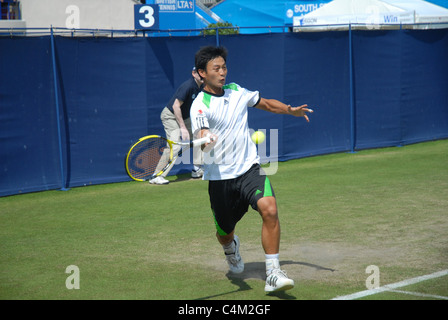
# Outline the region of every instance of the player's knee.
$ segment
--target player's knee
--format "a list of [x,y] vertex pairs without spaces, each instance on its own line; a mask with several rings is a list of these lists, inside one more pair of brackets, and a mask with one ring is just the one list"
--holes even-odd
[[277,206],[275,200],[269,200],[265,198],[263,198],[259,200],[259,204],[258,206],[259,212],[265,222],[266,221],[274,222],[278,220],[278,215]]
[[262,212],[262,216],[264,220],[272,222],[276,222],[278,219],[278,214],[276,208],[277,207],[270,207]]

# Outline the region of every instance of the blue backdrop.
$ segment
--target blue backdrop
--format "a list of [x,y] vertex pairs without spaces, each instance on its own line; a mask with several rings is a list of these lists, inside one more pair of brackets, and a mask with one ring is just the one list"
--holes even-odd
[[[139,137],[149,134],[165,134],[159,117],[161,111],[177,87],[190,76],[195,52],[202,46],[216,44],[216,37],[84,38],[55,37],[53,46],[51,36],[33,37],[0,37],[0,196],[28,192],[130,180],[125,171],[124,161],[127,150]],[[405,144],[448,137],[448,30],[405,30],[267,34],[221,36],[218,42],[228,48],[228,82],[235,82],[251,90],[259,90],[263,97],[279,99],[292,105],[309,104],[315,111],[308,125],[302,118],[274,115],[255,109],[249,112],[250,128],[266,129],[269,137],[270,130],[279,130],[279,161],[320,154]],[[182,164],[174,167],[172,174],[190,170],[190,166]]]

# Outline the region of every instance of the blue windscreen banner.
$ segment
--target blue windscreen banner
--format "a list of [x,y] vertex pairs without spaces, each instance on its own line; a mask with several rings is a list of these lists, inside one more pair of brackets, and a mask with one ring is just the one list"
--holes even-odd
[[[127,151],[140,137],[151,134],[166,135],[160,119],[161,112],[179,85],[191,76],[195,53],[200,47],[217,43],[217,36],[111,38],[42,36],[38,37],[0,37],[0,196],[97,184],[129,181],[124,164]],[[278,159],[282,161],[322,154],[381,147],[399,146],[424,141],[448,138],[448,29],[430,30],[387,30],[233,35],[219,36],[219,44],[229,49],[227,82],[234,82],[250,90],[259,90],[261,97],[277,99],[293,106],[308,104],[315,112],[311,116],[311,122],[285,115],[274,115],[254,108],[249,110],[249,127],[254,130],[266,130],[268,142],[275,139]],[[170,174],[180,174],[191,171],[191,164],[181,163],[174,167]],[[273,155],[272,145],[268,144],[266,154]]]
[[0,195],[6,195],[27,192],[54,189],[60,187],[59,153],[57,125],[54,96],[52,93],[53,85],[50,42],[50,37],[30,37],[28,38],[0,38],[0,45]]
[[302,120],[290,117],[284,117],[283,138],[287,141],[283,155],[285,160],[318,154],[346,151],[349,147],[350,126],[349,89],[349,62],[347,34],[335,32],[323,32],[321,33],[300,33],[288,34],[285,43],[284,53],[285,51],[284,70],[285,78],[284,101],[296,105],[307,104],[316,112],[311,115],[311,120],[309,124]]
[[401,99],[401,137],[404,143],[411,143],[446,138],[446,129],[448,125],[448,34],[446,30],[434,30],[426,34],[425,30],[405,31],[403,35],[402,57],[404,66],[402,70],[401,85],[402,94]]
[[[401,52],[402,40],[402,33],[398,33],[373,30],[369,32],[361,31],[353,32],[353,49],[355,53],[353,60],[353,76],[355,80],[356,130],[356,146],[361,149],[374,147],[399,145],[401,139],[400,126],[401,84],[402,70],[411,66],[402,66],[403,59]],[[379,59],[388,63],[378,63]]]

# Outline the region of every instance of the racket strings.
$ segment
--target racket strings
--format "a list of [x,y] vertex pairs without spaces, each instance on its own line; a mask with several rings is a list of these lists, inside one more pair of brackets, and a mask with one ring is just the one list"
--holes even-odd
[[139,142],[132,150],[129,156],[128,166],[129,172],[132,176],[138,179],[145,179],[149,177],[154,174],[165,149],[169,147],[165,139],[161,138],[151,138]]

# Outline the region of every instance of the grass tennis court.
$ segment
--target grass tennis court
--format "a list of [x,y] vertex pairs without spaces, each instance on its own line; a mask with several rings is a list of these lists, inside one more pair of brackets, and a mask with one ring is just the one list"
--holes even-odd
[[[68,191],[50,191],[0,198],[0,299],[145,299],[232,300],[329,299],[366,290],[367,265],[378,266],[380,286],[448,269],[448,139],[405,146],[312,157],[280,163],[278,172],[270,178],[277,196],[282,232],[280,259],[283,268],[296,283],[295,288],[284,293],[264,295],[264,257],[260,242],[261,218],[252,208],[237,226],[236,232],[241,240],[241,253],[246,265],[244,273],[237,276],[228,275],[224,255],[214,236],[215,230],[208,199],[207,181],[189,180],[187,176],[169,177],[173,182],[166,186],[156,186],[141,182],[130,182],[75,188]],[[435,296],[448,297],[448,275],[395,290],[424,294],[412,295],[400,292],[389,292],[369,296],[364,299],[436,299]],[[66,286],[66,268],[71,265],[78,266],[80,288],[69,290]]]

